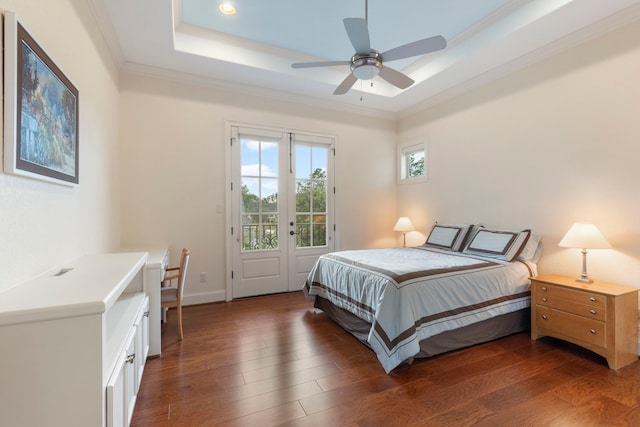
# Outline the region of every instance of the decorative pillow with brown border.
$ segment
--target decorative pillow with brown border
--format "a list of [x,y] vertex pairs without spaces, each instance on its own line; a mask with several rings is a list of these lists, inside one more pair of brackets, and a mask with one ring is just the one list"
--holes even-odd
[[423,246],[454,251],[460,251],[463,247],[463,245],[471,227],[471,225],[463,224],[441,224],[435,223],[432,228],[426,241]]
[[525,230],[518,232],[481,228],[476,233],[463,250],[465,254],[475,255],[508,261],[515,259],[522,251],[530,237],[531,231]]

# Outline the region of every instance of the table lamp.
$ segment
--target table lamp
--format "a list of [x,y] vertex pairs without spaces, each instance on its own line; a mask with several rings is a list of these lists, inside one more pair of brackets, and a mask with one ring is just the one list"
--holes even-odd
[[559,243],[558,246],[562,247],[577,248],[582,249],[583,261],[581,276],[575,280],[578,282],[587,283],[591,283],[594,281],[587,276],[587,249],[602,249],[611,248],[610,244],[595,225],[591,223],[578,222],[572,225],[571,227]]
[[396,223],[393,229],[393,231],[398,231],[403,232],[403,247],[406,247],[406,232],[415,230],[414,226],[408,217],[400,217]]

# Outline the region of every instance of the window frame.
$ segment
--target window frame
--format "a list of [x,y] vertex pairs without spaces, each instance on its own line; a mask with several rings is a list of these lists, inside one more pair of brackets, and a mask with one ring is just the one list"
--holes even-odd
[[[426,141],[417,142],[413,141],[398,144],[397,160],[398,168],[398,184],[409,184],[423,182],[428,182],[428,153]],[[424,153],[424,171],[423,175],[411,177],[407,176],[408,170],[407,159],[408,155],[421,151]]]

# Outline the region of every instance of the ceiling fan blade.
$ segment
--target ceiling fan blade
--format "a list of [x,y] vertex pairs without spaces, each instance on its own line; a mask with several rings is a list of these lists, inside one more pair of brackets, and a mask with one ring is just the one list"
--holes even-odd
[[351,72],[343,81],[334,91],[334,95],[338,95],[345,94],[355,83],[358,79]]
[[395,86],[401,89],[406,89],[414,83],[414,80],[402,73],[394,69],[390,68],[386,66],[383,66],[378,75],[385,80]]
[[446,48],[447,43],[443,36],[435,36],[420,40],[397,47],[389,50],[381,54],[382,60],[385,61],[391,61],[425,54]]
[[369,54],[371,51],[369,34],[366,20],[361,18],[345,18],[343,21],[348,36],[357,54]]
[[295,63],[291,64],[291,68],[300,68],[323,67],[329,66],[346,65],[350,65],[351,61],[329,61],[313,62]]

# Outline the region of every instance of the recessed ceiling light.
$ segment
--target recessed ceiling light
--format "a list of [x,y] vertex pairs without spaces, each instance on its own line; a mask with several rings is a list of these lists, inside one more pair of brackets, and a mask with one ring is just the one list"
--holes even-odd
[[235,8],[231,2],[224,2],[220,4],[219,9],[222,13],[228,15],[232,15],[236,13],[236,9]]

